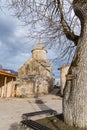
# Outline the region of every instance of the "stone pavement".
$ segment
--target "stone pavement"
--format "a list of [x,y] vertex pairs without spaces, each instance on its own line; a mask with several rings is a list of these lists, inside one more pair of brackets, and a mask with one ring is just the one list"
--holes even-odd
[[[42,97],[36,98],[14,98],[0,99],[0,130],[18,130],[18,126],[21,120],[22,120],[21,116],[23,115],[21,114],[32,112],[43,110],[52,109],[56,110],[58,113],[58,114],[62,113],[62,99],[58,96],[52,95],[54,94],[50,94]],[[42,118],[48,116],[46,113],[46,115],[44,114],[45,115],[40,115],[30,118],[34,120]]]

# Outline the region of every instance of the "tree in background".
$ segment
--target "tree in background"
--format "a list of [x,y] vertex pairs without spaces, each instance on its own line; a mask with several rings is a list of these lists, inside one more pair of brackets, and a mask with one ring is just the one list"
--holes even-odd
[[[34,35],[38,32],[37,28],[41,28],[43,31],[40,30],[40,36],[46,37],[46,40],[50,38],[50,44],[54,43],[54,41],[56,41],[55,43],[63,48],[64,46],[64,49],[62,49],[64,53],[63,54],[67,53],[67,52],[71,47],[73,50],[76,45],[76,51],[68,74],[73,76],[73,78],[72,79],[67,81],[66,84],[64,91],[63,105],[63,109],[64,119],[67,124],[78,127],[87,127],[87,64],[86,66],[87,60],[87,44],[87,0],[61,0],[9,0],[9,3],[10,7],[14,9],[16,13],[15,14],[18,18],[25,22],[27,26],[32,26],[31,34],[32,34],[32,30],[36,28],[36,33],[34,30]],[[78,19],[78,17],[81,23],[81,33],[79,33],[75,30],[80,26]],[[74,16],[73,10],[74,9],[75,14]],[[73,45],[72,43],[73,40]]]

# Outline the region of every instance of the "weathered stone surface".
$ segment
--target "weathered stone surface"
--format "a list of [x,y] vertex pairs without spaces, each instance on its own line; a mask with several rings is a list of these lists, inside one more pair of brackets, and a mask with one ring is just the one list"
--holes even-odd
[[16,96],[17,94],[17,96],[28,97],[34,97],[43,95],[49,93],[49,92],[52,88],[53,86],[54,80],[52,72],[52,63],[47,60],[46,61],[46,56],[47,52],[45,48],[44,49],[44,45],[40,42],[39,42],[32,51],[32,58],[26,62],[25,63],[19,70],[18,73],[18,78],[20,82],[19,83],[17,86]]

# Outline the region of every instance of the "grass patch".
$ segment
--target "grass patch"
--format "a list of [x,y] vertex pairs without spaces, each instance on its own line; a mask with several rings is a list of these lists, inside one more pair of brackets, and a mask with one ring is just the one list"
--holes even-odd
[[68,125],[64,123],[63,116],[62,114],[54,116],[50,117],[47,117],[43,119],[37,120],[37,122],[43,125],[48,127],[52,130],[87,130],[87,129],[76,128],[74,127],[68,126]]

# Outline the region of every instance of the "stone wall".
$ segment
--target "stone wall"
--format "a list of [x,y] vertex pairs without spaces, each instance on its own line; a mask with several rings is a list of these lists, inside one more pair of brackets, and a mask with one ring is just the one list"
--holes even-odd
[[18,71],[18,76],[19,78],[23,78],[27,76],[28,75],[40,75],[44,77],[50,77],[52,72],[51,73],[52,69],[52,65],[51,62],[49,66],[46,66],[47,63],[48,65],[47,61],[40,60],[38,61],[32,58],[26,62],[25,63]]
[[46,56],[47,52],[44,47],[42,43],[40,41],[31,52],[32,52],[32,57],[26,62],[24,64],[18,71],[18,76],[19,84],[17,86],[17,91],[16,95],[22,97],[35,97],[40,96],[46,94],[50,93],[48,92],[53,88],[54,82],[54,78],[52,77],[54,77],[52,73],[52,63],[46,59]]
[[32,76],[25,79],[20,80],[20,83],[17,87],[16,96],[19,97],[36,97],[44,95],[49,93],[50,89],[52,89],[53,85],[52,81],[54,80],[51,81],[51,78],[49,82],[48,79],[43,78],[39,75],[34,75],[36,76]]
[[28,61],[19,69],[18,74],[19,85],[17,85],[17,93],[16,95],[20,97],[31,97],[40,96],[46,94],[48,94],[51,90],[53,88],[54,82],[54,77],[52,73],[52,66],[51,62],[47,67],[48,62],[46,61],[41,60],[37,61],[34,59],[32,58]]

